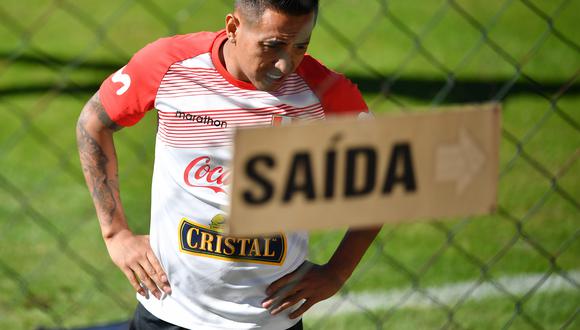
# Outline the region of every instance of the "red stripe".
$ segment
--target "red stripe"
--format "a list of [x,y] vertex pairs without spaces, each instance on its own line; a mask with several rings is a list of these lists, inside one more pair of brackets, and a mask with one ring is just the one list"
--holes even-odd
[[206,144],[198,144],[182,145],[178,145],[170,143],[165,142],[167,141],[161,141],[164,142],[166,146],[178,149],[199,149],[218,148],[231,146],[231,144],[218,144],[214,145]]
[[176,97],[193,96],[215,95],[218,91],[220,96],[228,96],[251,97],[261,99],[271,99],[273,95],[276,97],[299,94],[309,90],[308,86],[301,86],[293,88],[288,88],[281,91],[274,92],[271,94],[266,94],[262,92],[257,93],[252,91],[233,90],[229,90],[223,87],[220,87],[213,90],[206,87],[199,87],[197,88],[191,87],[191,82],[189,86],[178,86],[174,88],[170,88],[162,87],[158,92],[158,97],[168,97],[172,96]]
[[226,136],[230,136],[233,134],[233,130],[227,130],[213,131],[215,132],[209,131],[199,131],[191,132],[193,131],[175,130],[169,129],[167,128],[159,127],[159,131],[163,133],[164,134],[176,136]]
[[160,138],[160,140],[170,146],[180,148],[199,148],[216,147],[231,146],[233,142],[223,142],[209,143],[205,142],[197,143],[178,143],[167,140],[163,138]]
[[[318,108],[322,111],[322,107],[319,102],[305,107],[293,107],[285,104],[281,104],[276,106],[255,108],[229,108],[206,110],[179,111],[186,114],[191,114],[210,115],[215,116],[226,113],[228,114],[235,113],[244,113],[244,111],[257,113],[261,112],[266,113],[269,111],[288,110],[309,110],[313,109]],[[169,114],[174,117],[176,112],[170,111],[166,111],[158,110],[158,114],[159,113],[164,115]]]
[[[215,90],[208,88],[213,86],[207,83],[203,86],[190,82],[181,82],[179,83],[173,83],[162,87],[158,92],[160,94],[183,93],[183,94],[200,93],[204,93]],[[309,87],[305,85],[298,85],[294,86],[286,86],[277,91],[272,93],[271,95],[278,96],[298,94],[309,90]],[[263,93],[258,93],[251,91],[246,91],[242,92],[241,90],[224,86],[216,86],[216,91],[222,94],[227,93],[231,93],[239,95],[252,95],[269,96]]]
[[[200,113],[195,117],[204,119],[206,116],[215,121],[218,120],[222,122],[225,121],[227,122],[241,117],[256,118],[273,115],[297,115],[294,117],[305,117],[323,114],[323,110],[316,108],[312,108],[310,109],[296,109],[286,110],[282,109],[274,110],[270,110],[266,112],[235,111],[218,113]],[[203,124],[205,123],[195,121],[191,119],[184,118],[185,116],[180,117],[175,115],[161,114],[160,113],[159,118],[168,121],[186,121],[194,123]]]
[[227,143],[231,143],[232,139],[230,138],[225,138],[201,137],[181,138],[177,138],[166,136],[168,135],[163,135],[163,138],[167,140],[167,141],[183,143],[198,142],[211,141]]
[[[165,76],[158,91],[158,95],[185,95],[190,94],[195,91],[207,90],[211,87],[216,87],[222,94],[226,91],[230,91],[236,95],[261,95],[265,92],[257,91],[252,91],[242,90],[232,85],[226,80],[215,70],[207,70],[200,72],[190,69],[185,71],[174,70],[170,70]],[[272,93],[275,97],[309,90],[308,85],[297,75],[293,73],[284,83],[279,90]],[[171,93],[175,88],[180,90],[178,94]],[[171,74],[174,72],[183,72],[186,74]]]
[[[194,96],[217,95],[213,91],[211,92],[206,90],[205,92],[188,92],[183,90],[179,92],[164,92],[162,91],[157,94],[158,98],[181,97]],[[220,96],[229,97],[235,97],[233,96],[241,97],[259,99],[271,99],[271,96],[267,96],[260,94],[254,94],[238,92],[230,92],[226,93],[220,91]]]
[[269,126],[272,120],[268,118],[260,121],[252,120],[236,123],[235,127],[230,128],[226,129],[220,128],[212,128],[208,126],[208,128],[199,128],[191,130],[192,129],[183,129],[179,130],[171,127],[165,127],[165,125],[159,125],[159,132],[165,134],[185,136],[215,136],[226,135],[230,136],[233,132],[234,128],[242,127],[257,126]]
[[275,114],[264,116],[247,116],[241,115],[235,116],[231,116],[226,120],[213,119],[218,121],[227,123],[224,125],[213,125],[195,122],[179,118],[160,118],[160,126],[175,127],[194,129],[201,127],[216,129],[225,129],[225,126],[230,129],[235,127],[236,124],[249,121],[270,121],[272,115],[279,115],[296,118],[300,120],[307,119],[324,119],[324,113],[312,113],[307,116],[292,116],[292,113],[281,113],[279,114]]
[[[291,117],[303,118],[307,117],[323,115],[325,113],[319,109],[308,109],[286,110],[281,109],[277,111],[269,111],[265,113],[260,112],[256,113],[248,112],[234,112],[218,114],[201,114],[195,119],[200,118],[205,119],[206,117],[210,118],[214,121],[227,122],[241,118],[260,118],[275,115],[285,115]],[[209,123],[198,122],[191,119],[169,115],[160,115],[159,119],[170,122],[179,122],[183,121],[198,124],[203,124],[207,125]]]

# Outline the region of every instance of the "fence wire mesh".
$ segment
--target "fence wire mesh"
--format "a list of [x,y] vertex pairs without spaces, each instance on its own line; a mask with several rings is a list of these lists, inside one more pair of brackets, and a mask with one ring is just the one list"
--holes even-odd
[[[386,225],[347,284],[338,295],[305,315],[305,328],[482,329],[577,329],[580,306],[580,184],[580,84],[580,42],[577,19],[580,1],[514,0],[483,1],[471,0],[410,1],[364,0],[323,0],[309,52],[358,84],[373,112],[404,111],[419,105],[429,109],[440,105],[473,102],[496,101],[504,103],[501,149],[499,210],[492,216],[400,225]],[[0,246],[0,329],[29,329],[41,326],[63,328],[118,321],[129,318],[136,304],[130,286],[108,258],[77,159],[74,129],[81,108],[105,77],[124,65],[135,51],[159,37],[195,31],[220,29],[233,1],[185,0],[157,1],[153,0],[93,1],[48,0],[4,1],[0,5]],[[147,232],[156,116],[148,115],[142,124],[116,134],[123,200],[133,230]],[[312,260],[325,263],[336,246],[342,231],[312,233],[310,253]]]

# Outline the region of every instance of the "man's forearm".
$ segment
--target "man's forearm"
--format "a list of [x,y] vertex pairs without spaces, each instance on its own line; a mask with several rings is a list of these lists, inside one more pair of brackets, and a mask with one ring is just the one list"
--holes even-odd
[[127,278],[136,292],[147,298],[149,292],[160,300],[162,296],[161,290],[167,294],[171,294],[171,288],[166,274],[150,245],[149,237],[145,235],[135,235],[129,230],[121,203],[119,189],[117,159],[113,139],[113,133],[118,127],[110,119],[99,100],[98,94],[95,94],[83,109],[77,123],[77,142],[83,172],[95,206],[101,229],[111,260],[117,265]]
[[113,129],[107,127],[100,114],[104,112],[96,94],[83,110],[77,124],[77,143],[83,172],[93,200],[102,231],[103,237],[108,238],[121,230],[128,228],[124,217],[124,213],[121,205],[118,180],[117,160],[112,135]]
[[343,283],[349,278],[356,267],[372,242],[380,231],[382,227],[375,227],[377,228],[361,229],[357,230],[353,229],[348,230],[335,252],[327,264],[327,266],[335,272],[338,277],[337,279]]
[[362,230],[348,230],[343,239],[330,260],[326,265],[322,266],[306,262],[296,270],[271,283],[266,290],[267,297],[262,302],[262,307],[269,309],[273,315],[277,314],[303,300],[302,305],[290,314],[290,318],[298,317],[316,303],[332,296],[341,288],[357,266],[366,251],[380,230],[380,227]]

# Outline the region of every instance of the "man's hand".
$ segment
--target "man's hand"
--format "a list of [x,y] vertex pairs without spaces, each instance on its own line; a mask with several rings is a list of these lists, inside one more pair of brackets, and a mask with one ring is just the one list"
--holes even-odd
[[290,318],[296,318],[300,316],[316,303],[332,296],[343,286],[352,273],[369,246],[380,231],[380,226],[366,229],[348,230],[335,252],[327,264],[320,266],[306,261],[295,271],[284,276],[271,284],[266,291],[267,297],[262,303],[262,307],[269,309],[272,314],[277,314],[303,300],[303,304],[289,315]]
[[268,296],[262,303],[262,307],[269,309],[271,307],[271,314],[275,315],[292,306],[304,299],[304,303],[296,310],[288,316],[293,319],[299,317],[313,305],[334,295],[343,285],[346,279],[344,279],[328,265],[317,265],[306,260],[298,269],[291,273],[286,275],[274,282],[267,288],[266,293]]
[[105,240],[106,245],[112,260],[123,272],[136,291],[143,296],[147,297],[146,292],[139,282],[140,280],[145,286],[157,299],[161,299],[162,294],[159,287],[167,294],[171,294],[171,289],[167,277],[158,260],[151,249],[148,235],[135,235],[128,230],[124,230]]

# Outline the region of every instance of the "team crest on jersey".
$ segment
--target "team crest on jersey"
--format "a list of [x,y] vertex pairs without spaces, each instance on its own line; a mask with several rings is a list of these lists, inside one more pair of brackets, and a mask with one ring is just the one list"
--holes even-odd
[[296,119],[291,117],[280,115],[273,115],[272,118],[272,126],[282,126],[287,125],[291,123]]
[[204,257],[216,258],[227,261],[238,262],[258,263],[276,265],[282,265],[285,258],[287,249],[286,238],[284,234],[267,237],[241,238],[243,237],[229,237],[222,234],[223,226],[225,222],[225,217],[221,213],[212,218],[210,225],[205,226],[183,217],[179,226],[179,247],[181,252]]

